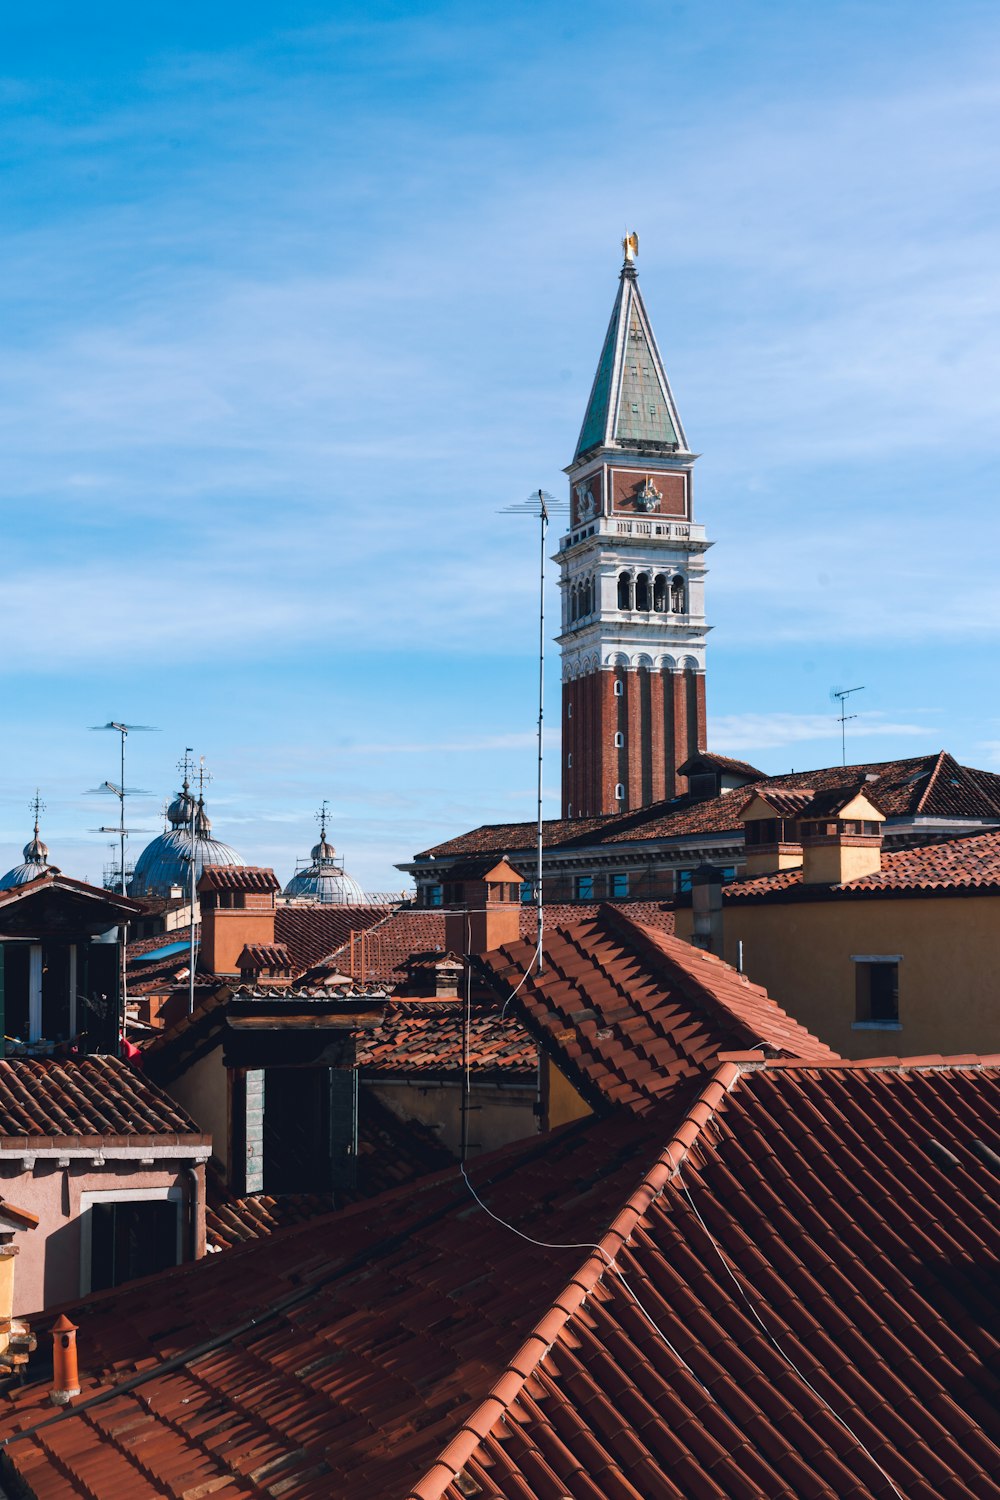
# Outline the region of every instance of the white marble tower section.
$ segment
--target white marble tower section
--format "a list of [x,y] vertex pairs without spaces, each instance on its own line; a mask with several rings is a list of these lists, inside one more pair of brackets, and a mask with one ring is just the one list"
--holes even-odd
[[637,238],[625,240],[626,259],[573,462],[567,470],[571,489],[570,526],[557,554],[562,601],[562,797],[564,817],[586,817],[641,808],[687,790],[677,768],[706,743],[705,672],[704,554],[710,544],[694,519],[692,481],[696,455],[690,451],[638,285],[634,262]]

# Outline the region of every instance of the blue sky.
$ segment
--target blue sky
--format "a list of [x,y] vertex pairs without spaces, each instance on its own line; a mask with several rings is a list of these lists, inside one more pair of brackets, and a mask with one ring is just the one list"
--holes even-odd
[[[0,23],[0,599],[5,751],[0,769],[0,862],[13,864],[29,831],[28,799],[41,786],[51,855],[70,873],[100,877],[112,809],[81,794],[115,771],[115,740],[86,729],[113,716],[160,726],[130,743],[130,781],[155,793],[132,817],[153,830],[186,744],[207,757],[215,829],[248,859],[287,874],[314,839],[313,808],[330,798],[335,843],[369,889],[399,885],[393,862],[467,825],[532,815],[534,535],[498,509],[538,486],[561,490],[614,295],[623,229],[639,229],[641,282],[698,465],[697,507],[710,532],[710,742],[773,771],[831,763],[840,749],[829,688],[865,683],[850,740],[860,759],[948,748],[972,765],[1000,765],[997,683],[1000,408],[1000,14],[991,3],[734,3],[431,5],[123,5],[10,7]],[[549,723],[557,723],[557,650],[551,648]],[[550,810],[558,809],[558,757],[550,756]]]

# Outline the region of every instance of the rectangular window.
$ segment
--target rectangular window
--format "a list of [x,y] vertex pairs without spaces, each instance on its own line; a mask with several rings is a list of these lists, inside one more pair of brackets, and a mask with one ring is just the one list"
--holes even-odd
[[676,889],[678,893],[690,892],[692,888],[692,877],[693,871],[689,869],[676,872]]
[[592,876],[586,875],[576,876],[574,882],[574,887],[575,899],[588,901],[593,899],[594,887],[594,881]]
[[629,893],[629,875],[626,873],[612,873],[609,878],[609,893],[612,897],[623,898],[627,897]]
[[443,886],[439,884],[425,886],[425,902],[428,907],[440,907],[443,903]]
[[534,886],[533,882],[525,881],[520,885],[520,900],[521,904],[529,904],[535,899]]
[[885,956],[854,956],[856,1008],[854,1025],[861,1027],[896,1029],[900,1027],[899,1012],[899,955]]

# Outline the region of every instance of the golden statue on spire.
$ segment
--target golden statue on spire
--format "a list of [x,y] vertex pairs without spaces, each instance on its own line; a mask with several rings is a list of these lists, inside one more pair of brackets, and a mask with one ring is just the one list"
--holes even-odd
[[638,246],[639,242],[637,232],[626,233],[625,238],[621,241],[625,260],[625,264],[634,264],[638,251]]

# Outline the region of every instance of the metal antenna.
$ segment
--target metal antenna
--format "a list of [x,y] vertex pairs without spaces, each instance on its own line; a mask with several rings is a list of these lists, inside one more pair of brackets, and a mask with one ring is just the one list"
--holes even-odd
[[831,689],[831,699],[839,703],[840,709],[838,720],[841,726],[842,744],[842,763],[846,768],[846,723],[857,718],[858,714],[854,713],[850,714],[846,713],[847,701],[850,696],[864,690],[864,685],[847,689]]
[[190,779],[194,774],[193,747],[186,747],[183,760],[178,767],[184,771],[184,790],[189,794],[190,814],[189,878],[190,924],[189,957],[188,1014],[193,1014],[195,1001],[196,960],[195,921],[196,901],[198,812],[203,806],[203,791],[205,783],[213,778],[205,768],[204,756],[199,757],[198,772],[199,796],[197,800],[189,793]]
[[126,871],[125,848],[127,835],[131,832],[141,832],[150,830],[131,830],[126,827],[125,814],[126,797],[130,795],[151,795],[140,788],[125,786],[125,742],[130,732],[156,732],[154,726],[131,724],[110,720],[106,724],[88,727],[95,731],[114,731],[120,735],[120,782],[116,784],[110,781],[103,782],[98,788],[90,789],[90,794],[111,794],[118,798],[120,806],[119,823],[117,827],[102,827],[96,831],[118,833],[120,858],[120,894],[126,895]]
[[524,500],[503,508],[502,514],[525,514],[538,517],[540,525],[539,582],[538,705],[537,736],[537,838],[536,871],[537,942],[536,957],[538,975],[543,972],[543,941],[544,925],[543,902],[543,752],[545,635],[544,626],[544,595],[547,529],[551,514],[568,511],[568,500],[557,501],[548,493],[539,488]]

